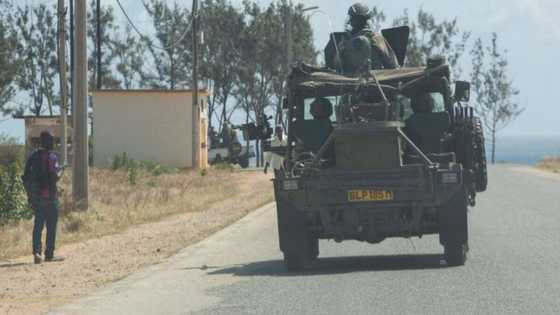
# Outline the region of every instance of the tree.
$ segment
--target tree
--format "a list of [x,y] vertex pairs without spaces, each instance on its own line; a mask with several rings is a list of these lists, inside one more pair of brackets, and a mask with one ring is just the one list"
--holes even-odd
[[[299,4],[295,6],[286,0],[282,0],[271,7],[275,10],[276,21],[280,26],[286,36],[284,43],[280,44],[279,51],[285,53],[279,55],[281,63],[278,67],[276,75],[273,78],[273,91],[276,102],[276,123],[280,122],[282,114],[282,99],[286,92],[286,79],[292,70],[288,62],[287,43],[290,37],[292,42],[290,46],[292,51],[288,52],[294,57],[292,62],[302,62],[310,64],[315,64],[319,52],[315,50],[314,41],[313,30],[308,18],[303,11],[305,5]],[[289,29],[286,20],[291,19],[291,29]],[[288,36],[288,32],[291,32],[291,36]]]
[[222,130],[223,125],[229,121],[236,106],[230,107],[229,102],[235,92],[238,82],[237,70],[240,61],[241,41],[240,35],[244,32],[245,25],[243,13],[225,0],[207,0],[202,2],[201,17],[200,19],[203,33],[212,37],[205,40],[201,48],[202,53],[201,57],[200,70],[201,76],[207,79],[211,82],[213,92],[208,101],[209,128],[213,123],[213,117],[216,117],[219,123],[218,130]]
[[124,89],[131,89],[142,85],[147,78],[145,67],[145,57],[144,53],[146,46],[146,44],[140,40],[133,34],[130,26],[126,26],[124,34],[119,35],[113,46],[113,54],[115,55],[116,63],[115,67],[120,76],[118,79],[121,83]]
[[16,92],[14,85],[16,78],[19,62],[17,58],[16,46],[17,44],[17,32],[13,27],[13,18],[10,13],[13,9],[9,3],[5,1],[0,1],[0,67],[2,70],[0,73],[0,113],[7,115],[13,114],[15,110],[17,110],[18,105],[14,106],[10,101],[11,101]]
[[[113,67],[115,60],[115,45],[118,40],[116,36],[119,27],[115,23],[115,17],[113,7],[108,6],[101,6],[100,23],[102,42],[101,52],[102,56],[101,64],[102,88],[106,88],[115,89],[120,88],[121,83],[114,75]],[[87,31],[89,54],[88,63],[88,69],[89,73],[88,80],[89,90],[97,90],[97,77],[98,73],[97,68],[97,61],[99,52],[97,50],[97,17],[96,0],[90,0],[87,17],[88,26]]]
[[[244,13],[246,17],[246,26],[241,36],[241,58],[238,67],[239,84],[236,95],[239,102],[246,111],[247,117],[259,122],[273,111],[280,111],[279,107],[282,97],[286,93],[284,84],[290,70],[286,65],[288,59],[286,42],[278,40],[278,34],[286,34],[287,30],[285,22],[287,14],[291,14],[293,30],[292,45],[294,60],[310,62],[314,61],[317,54],[313,47],[313,42],[312,30],[308,20],[301,14],[302,5],[295,7],[286,1],[273,2],[264,9],[254,2],[244,1]],[[257,152],[257,165],[259,161],[259,152]]]
[[471,35],[470,32],[461,31],[459,27],[457,18],[450,20],[445,20],[438,22],[432,14],[420,9],[416,17],[416,20],[412,20],[407,10],[405,10],[402,16],[396,18],[393,23],[395,26],[408,25],[411,31],[406,59],[406,65],[412,67],[425,65],[428,58],[436,56],[445,56],[452,69],[454,78],[460,77],[462,71],[460,64],[460,60],[464,53],[466,48],[466,44]]
[[180,85],[190,84],[191,81],[189,68],[192,64],[191,45],[190,18],[190,13],[187,9],[181,8],[175,1],[172,7],[168,6],[166,2],[161,0],[150,0],[143,5],[151,16],[157,42],[146,38],[142,38],[148,43],[148,47],[156,67],[156,75],[152,83],[153,87],[175,89]]
[[54,115],[53,107],[57,94],[54,89],[58,76],[58,68],[57,57],[55,9],[42,4],[35,7],[26,6],[18,8],[16,14],[16,25],[19,38],[16,47],[17,59],[20,61],[17,73],[17,84],[20,90],[28,95],[31,100],[31,104],[21,104],[17,111],[22,114],[29,109],[34,115],[38,116],[42,114],[46,102],[49,114]]
[[508,70],[508,63],[505,50],[503,53],[498,46],[498,37],[496,33],[492,33],[491,45],[485,46],[481,38],[477,39],[471,53],[473,67],[471,78],[474,92],[476,96],[476,101],[475,108],[481,119],[486,132],[490,134],[491,138],[491,162],[495,164],[496,158],[496,148],[497,134],[506,127],[520,115],[525,110],[515,101],[515,97],[519,94],[519,90],[515,88],[513,80],[509,77]]

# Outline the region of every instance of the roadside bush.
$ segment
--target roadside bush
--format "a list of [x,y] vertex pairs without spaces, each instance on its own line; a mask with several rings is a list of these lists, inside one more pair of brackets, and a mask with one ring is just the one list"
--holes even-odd
[[234,166],[232,164],[224,162],[220,163],[218,163],[214,165],[214,168],[218,170],[226,171],[230,171],[233,172],[234,170]]
[[134,160],[130,160],[127,166],[127,177],[130,184],[130,185],[134,186],[137,184],[138,170],[139,167],[138,166],[139,164]]
[[112,168],[115,172],[116,171],[120,169],[127,168],[129,161],[128,157],[126,152],[124,152],[120,155],[116,155],[113,159],[112,164]]
[[140,162],[128,157],[127,153],[126,152],[115,156],[112,161],[112,167],[113,171],[123,170],[127,172],[127,177],[131,185],[136,185],[137,179],[140,171],[144,171],[156,177],[165,174],[175,174],[179,172],[177,168],[163,166],[156,162],[152,161],[140,161]]
[[27,198],[23,184],[21,181],[22,169],[21,163],[16,161],[6,165],[0,165],[0,225],[11,223],[24,219],[28,219],[32,218],[33,214],[32,210],[28,208]]
[[17,162],[23,165],[25,157],[25,150],[24,146],[19,143],[17,139],[9,136],[5,134],[0,134],[0,165],[6,166],[14,162]]

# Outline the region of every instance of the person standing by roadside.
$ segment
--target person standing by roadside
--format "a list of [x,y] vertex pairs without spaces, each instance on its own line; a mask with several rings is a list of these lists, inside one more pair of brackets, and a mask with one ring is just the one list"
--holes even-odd
[[[265,158],[266,164],[264,169],[265,175],[268,171],[268,168],[270,167],[274,168],[275,176],[277,178],[279,174],[278,174],[283,168],[284,157],[276,153],[270,152],[266,152]],[[275,128],[275,133],[273,138],[271,142],[271,148],[286,147],[287,143],[283,136],[283,129],[280,125]]]
[[25,170],[22,178],[28,197],[29,204],[34,212],[34,222],[32,246],[35,265],[42,262],[41,250],[42,252],[42,232],[46,224],[46,245],[44,253],[45,262],[62,261],[63,258],[54,256],[56,237],[57,224],[59,213],[59,205],[57,184],[63,171],[59,164],[58,157],[54,151],[54,138],[52,134],[44,130],[40,135],[40,148],[32,154],[26,162]]

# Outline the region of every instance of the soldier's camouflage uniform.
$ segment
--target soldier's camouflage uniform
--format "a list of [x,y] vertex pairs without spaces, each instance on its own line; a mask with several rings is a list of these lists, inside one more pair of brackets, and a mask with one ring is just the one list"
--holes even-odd
[[371,63],[371,68],[375,70],[376,69],[394,69],[399,67],[397,58],[393,50],[389,44],[380,32],[375,32],[368,29],[364,29],[351,35],[353,39],[358,36],[364,36],[370,41],[372,50]]

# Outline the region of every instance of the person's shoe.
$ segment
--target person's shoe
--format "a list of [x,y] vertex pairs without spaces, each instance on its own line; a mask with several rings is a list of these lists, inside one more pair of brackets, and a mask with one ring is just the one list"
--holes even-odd
[[42,260],[42,258],[40,254],[34,254],[34,263],[37,264],[41,264]]
[[65,258],[60,256],[55,256],[51,257],[47,257],[45,258],[45,262],[61,262],[65,260]]

